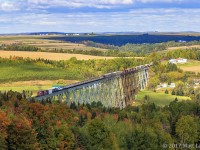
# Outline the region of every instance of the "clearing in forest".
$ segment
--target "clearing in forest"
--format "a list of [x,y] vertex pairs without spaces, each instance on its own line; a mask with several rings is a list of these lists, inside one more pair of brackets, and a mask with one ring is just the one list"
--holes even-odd
[[170,102],[174,101],[176,97],[179,101],[186,100],[191,100],[191,98],[190,97],[182,96],[170,95],[172,94],[166,94],[162,92],[156,92],[144,90],[142,91],[140,91],[137,96],[136,101],[136,103],[143,103],[144,99],[144,98],[146,95],[149,96],[149,100],[148,100],[149,102],[154,103],[159,106],[163,106],[171,104],[170,103]]

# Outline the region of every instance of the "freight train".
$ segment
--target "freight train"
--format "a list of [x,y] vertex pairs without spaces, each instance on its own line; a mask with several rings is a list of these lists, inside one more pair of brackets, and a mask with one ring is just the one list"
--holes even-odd
[[103,75],[103,76],[93,79],[84,81],[71,84],[70,84],[66,86],[55,87],[47,90],[39,91],[37,93],[37,97],[48,95],[56,92],[61,91],[68,88],[77,86],[85,84],[96,81],[107,78],[111,78],[119,75],[122,75],[135,72],[143,67],[149,67],[153,64],[145,64],[147,65],[143,66],[142,65],[135,68],[129,69],[127,69],[123,71],[118,71],[106,74]]
[[42,96],[54,93],[63,89],[64,89],[64,86],[60,86],[62,87],[57,87],[46,90],[40,91],[37,92],[37,96]]
[[39,91],[37,93],[37,97],[48,95],[56,92],[61,91],[68,88],[77,86],[82,85],[87,83],[92,82],[106,78],[114,77],[115,76],[123,72],[121,71],[116,71],[118,72],[109,73],[102,76],[98,78],[93,79],[81,82],[79,82],[67,85],[68,86],[63,86],[52,88],[47,90]]

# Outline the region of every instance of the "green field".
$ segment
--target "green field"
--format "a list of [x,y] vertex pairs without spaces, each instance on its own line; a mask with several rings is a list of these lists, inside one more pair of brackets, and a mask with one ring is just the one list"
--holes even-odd
[[[195,72],[197,73],[200,72],[200,61],[194,60],[188,60],[188,62],[183,64],[178,64],[176,65],[184,71]],[[169,62],[167,61],[163,61],[162,64],[166,64]]]
[[149,100],[149,101],[154,103],[160,106],[170,105],[169,104],[170,102],[174,100],[175,100],[176,97],[179,98],[177,99],[181,101],[184,100],[191,100],[191,98],[183,96],[173,96],[175,95],[168,94],[157,92],[155,92],[143,90],[144,91],[139,92],[138,96],[137,94],[136,102],[140,103],[144,101],[145,94],[146,95],[148,95],[150,99]]
[[53,86],[17,86],[13,87],[0,87],[0,91],[4,91],[2,92],[7,91],[11,91],[9,90],[16,91],[22,93],[24,91],[32,91],[34,96],[35,95],[36,95],[37,92],[41,90],[45,90],[50,88]]
[[199,71],[200,73],[200,61],[190,60],[189,59],[188,63],[182,64],[178,64],[179,67],[185,71],[194,72],[198,73]]
[[[42,66],[34,64],[4,64],[0,63],[0,83],[5,83],[17,81],[21,81],[38,80],[47,80],[66,79],[77,79],[82,78],[79,76],[81,76],[78,70],[72,70],[70,71],[62,69],[56,68],[50,67],[52,66],[46,67],[48,66]],[[76,74],[76,76],[73,75]]]
[[178,64],[178,66],[179,66],[182,67],[180,66],[185,67],[189,67],[200,66],[200,61],[192,60],[190,60],[186,63],[182,64]]

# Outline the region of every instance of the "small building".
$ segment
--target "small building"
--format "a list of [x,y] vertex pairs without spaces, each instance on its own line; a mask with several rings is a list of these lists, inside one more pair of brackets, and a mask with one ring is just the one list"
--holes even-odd
[[177,41],[180,43],[186,43],[186,41],[182,40]]
[[81,34],[75,33],[74,32],[73,36],[79,36]]
[[167,83],[161,83],[156,87],[159,89],[163,88],[167,88]]
[[175,88],[176,87],[175,83],[170,83],[169,87],[171,88]]
[[181,58],[177,58],[176,61],[177,59],[177,63],[187,63],[187,59]]
[[166,85],[168,84],[164,83],[160,85],[162,88],[166,88],[168,86]]
[[170,83],[169,85],[166,83],[160,83],[157,87],[157,89],[168,88],[175,88],[175,86],[176,88],[175,83]]
[[177,63],[176,59],[172,59],[168,61],[170,62],[169,63],[177,64],[175,63]]
[[187,63],[188,60],[184,58],[179,58],[175,59],[171,59],[170,58],[169,63],[178,64],[176,63],[182,64]]

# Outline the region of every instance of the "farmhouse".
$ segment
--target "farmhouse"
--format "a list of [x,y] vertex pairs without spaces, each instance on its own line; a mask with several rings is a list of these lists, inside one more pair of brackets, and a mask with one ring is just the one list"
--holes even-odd
[[168,61],[170,62],[168,63],[175,63],[173,64],[177,63],[176,59],[172,59]]
[[168,88],[175,88],[176,87],[175,83],[169,83],[171,84],[164,83],[160,83],[157,87],[157,89]]
[[169,63],[174,63],[174,64],[178,63],[183,64],[183,63],[187,63],[188,60],[184,58],[179,58],[175,59],[171,59],[170,58]]

